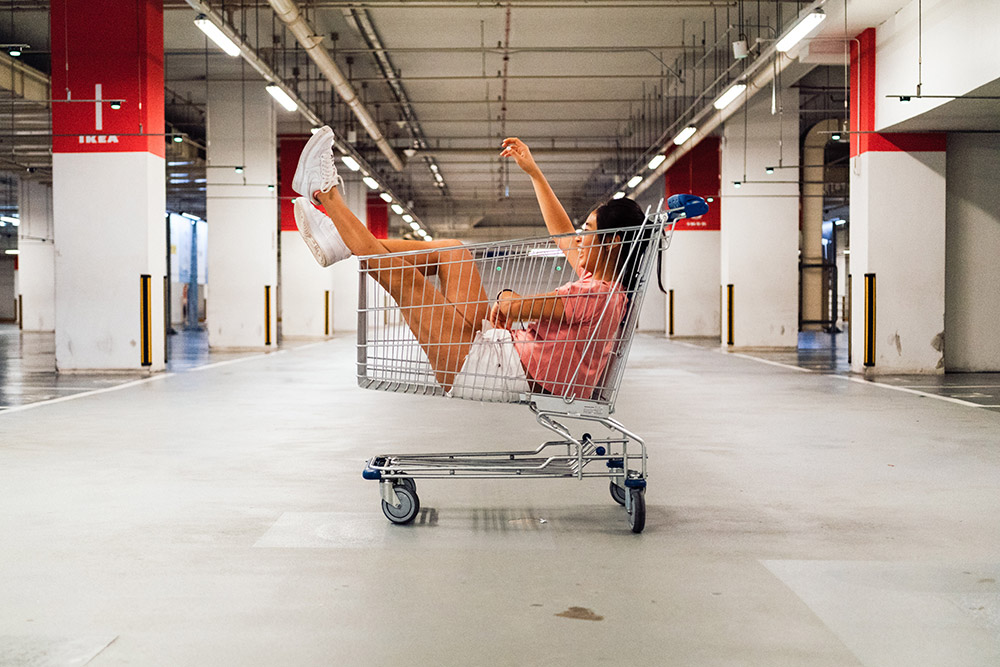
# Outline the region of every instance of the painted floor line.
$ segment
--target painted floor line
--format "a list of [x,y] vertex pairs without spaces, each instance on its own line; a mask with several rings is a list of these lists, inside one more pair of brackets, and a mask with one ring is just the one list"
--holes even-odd
[[904,387],[896,386],[858,378],[832,374],[826,376],[866,385],[872,385],[893,390],[952,403],[969,407],[982,408],[991,406],[986,406],[976,403],[950,397],[921,391]]
[[113,386],[66,396],[9,408],[2,411],[0,415],[4,415],[77,399],[120,390],[155,381],[164,379],[173,375],[173,373],[163,373],[157,375]]
[[783,368],[805,373],[814,373],[815,371],[797,366],[751,356],[746,354],[726,352],[720,350],[719,352],[726,355],[733,356]]
[[268,352],[245,357],[212,363],[190,369],[185,372],[197,372],[205,370],[252,360],[285,353],[288,350],[275,350],[277,351]]

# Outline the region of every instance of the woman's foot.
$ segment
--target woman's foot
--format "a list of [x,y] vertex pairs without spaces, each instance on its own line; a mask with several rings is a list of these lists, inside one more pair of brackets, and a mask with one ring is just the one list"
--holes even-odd
[[315,205],[319,204],[314,194],[318,192],[327,192],[343,180],[338,176],[332,151],[334,137],[334,133],[329,126],[324,126],[314,133],[301,152],[296,171],[293,177],[292,188],[298,194],[308,198]]
[[310,203],[303,196],[294,200],[294,215],[298,229],[306,244],[319,264],[325,267],[349,257],[353,254],[344,243],[332,220]]

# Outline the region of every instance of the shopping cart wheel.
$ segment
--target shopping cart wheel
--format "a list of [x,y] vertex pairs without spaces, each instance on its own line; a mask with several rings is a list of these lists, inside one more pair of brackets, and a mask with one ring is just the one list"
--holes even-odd
[[623,506],[626,504],[626,490],[617,484],[612,479],[609,483],[610,493],[615,502]]
[[644,496],[644,490],[639,488],[633,488],[629,490],[631,497],[631,503],[632,507],[628,517],[630,527],[633,533],[641,533],[644,529],[646,514]]
[[416,493],[416,484],[414,478],[401,478],[396,480],[398,484],[402,485],[408,488],[411,492]]
[[393,491],[401,504],[398,508],[382,499],[382,508],[383,512],[390,521],[397,524],[406,524],[412,522],[419,511],[419,500],[416,492],[412,490],[402,483],[393,487]]

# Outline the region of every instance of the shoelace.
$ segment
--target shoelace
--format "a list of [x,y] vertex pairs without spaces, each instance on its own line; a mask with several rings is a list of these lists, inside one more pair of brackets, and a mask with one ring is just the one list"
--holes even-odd
[[321,162],[321,184],[328,189],[336,185],[338,174],[334,163],[334,159],[332,153],[324,156]]

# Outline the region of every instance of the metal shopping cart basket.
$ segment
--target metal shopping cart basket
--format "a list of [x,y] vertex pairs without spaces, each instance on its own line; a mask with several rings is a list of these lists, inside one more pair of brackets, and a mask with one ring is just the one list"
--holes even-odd
[[[586,339],[574,341],[588,358],[600,357],[600,372],[588,382],[580,380],[579,368],[563,372],[564,382],[538,383],[534,377],[511,379],[510,365],[479,367],[455,377],[450,392],[443,387],[427,356],[436,352],[419,343],[400,308],[368,273],[363,273],[360,280],[357,361],[359,386],[370,389],[528,405],[539,424],[559,437],[530,450],[376,455],[367,461],[363,477],[379,481],[382,509],[388,520],[401,525],[413,521],[420,509],[415,480],[435,478],[608,478],[612,498],[626,509],[630,530],[639,534],[645,525],[646,451],[644,440],[611,416],[652,267],[669,244],[677,219],[702,215],[709,209],[703,199],[690,195],[674,195],[651,212],[648,208],[641,226],[617,231],[630,242],[620,249],[630,254],[619,263],[621,273],[615,286],[626,296],[624,310],[613,308],[611,295],[591,307],[595,324],[583,329]],[[558,242],[566,237],[544,238],[474,244],[438,251],[435,266],[428,265],[421,271],[443,281],[459,271],[477,271],[483,288],[472,293],[449,297],[474,312],[486,312],[507,289],[523,295],[549,293],[577,278]],[[420,268],[428,255],[423,251],[379,256],[383,262],[396,257]],[[506,347],[516,366],[515,375],[522,370],[517,358],[518,343]],[[598,423],[606,432],[598,437],[582,430]],[[375,257],[360,257],[362,272]],[[571,357],[562,367],[583,362]]]

